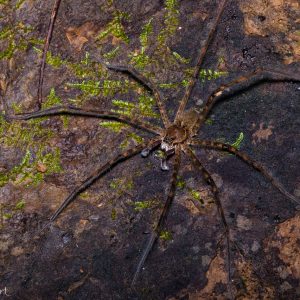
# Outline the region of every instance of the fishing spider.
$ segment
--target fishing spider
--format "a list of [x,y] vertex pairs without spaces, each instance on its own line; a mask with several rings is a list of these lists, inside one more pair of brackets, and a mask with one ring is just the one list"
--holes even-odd
[[[219,195],[219,191],[214,179],[192,149],[197,148],[207,148],[231,153],[259,172],[287,198],[299,205],[300,201],[286,190],[271,174],[267,169],[244,153],[229,144],[211,140],[198,139],[197,135],[212,109],[217,102],[237,89],[241,84],[250,86],[262,81],[270,80],[275,81],[289,81],[300,82],[299,76],[277,71],[258,69],[235,79],[230,82],[221,85],[207,97],[204,107],[199,113],[195,109],[186,110],[186,106],[194,87],[206,53],[214,35],[227,1],[223,0],[219,5],[216,18],[203,47],[201,48],[193,74],[186,89],[183,97],[180,102],[174,121],[172,122],[167,114],[163,99],[159,91],[151,81],[131,66],[111,65],[100,60],[109,70],[126,73],[150,91],[155,98],[163,124],[163,128],[155,126],[137,119],[106,110],[90,110],[68,106],[60,106],[25,114],[20,114],[8,116],[9,119],[25,120],[47,116],[66,115],[116,120],[151,133],[155,137],[128,150],[115,156],[100,167],[68,196],[52,216],[44,228],[56,220],[64,209],[81,193],[115,166],[139,153],[145,158],[153,149],[160,147],[165,156],[161,162],[161,167],[164,171],[169,169],[167,161],[170,157],[175,156],[169,190],[162,211],[138,264],[132,283],[135,283],[148,256],[163,229],[171,205],[175,195],[177,178],[180,167],[182,154],[188,156],[193,163],[193,167],[200,171],[208,185],[210,185],[224,229],[226,240],[228,272],[228,280],[230,284],[230,230],[222,206]],[[43,65],[51,37],[55,18],[60,1],[56,0],[51,19],[50,26],[44,49]],[[39,84],[39,105],[41,100],[41,86],[44,66],[42,66]]]

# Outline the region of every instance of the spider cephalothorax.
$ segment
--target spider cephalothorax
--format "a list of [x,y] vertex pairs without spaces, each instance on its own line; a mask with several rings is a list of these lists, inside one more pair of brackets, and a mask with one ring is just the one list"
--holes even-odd
[[174,154],[176,145],[184,144],[188,144],[189,140],[195,135],[195,126],[197,122],[199,113],[196,110],[192,109],[182,113],[182,114],[178,120],[164,130],[161,136],[161,143],[160,148],[163,152],[161,160],[161,170],[170,170],[166,162],[168,158]]
[[178,144],[183,143],[188,137],[188,130],[184,127],[179,126],[175,124],[176,125],[172,125],[165,130],[165,133],[162,140],[162,144],[161,147],[167,151],[174,149],[175,145]]

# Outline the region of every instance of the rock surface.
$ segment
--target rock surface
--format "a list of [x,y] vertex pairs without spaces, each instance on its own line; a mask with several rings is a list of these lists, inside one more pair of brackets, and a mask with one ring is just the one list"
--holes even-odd
[[[119,133],[99,125],[99,120],[55,117],[43,120],[40,126],[51,130],[52,136],[36,135],[31,140],[43,145],[42,158],[34,168],[28,165],[26,170],[37,179],[42,174],[42,179],[36,184],[32,184],[33,179],[19,174],[0,188],[1,221],[0,246],[0,290],[5,289],[15,299],[228,299],[226,250],[222,224],[208,188],[187,158],[183,159],[176,196],[166,225],[167,239],[160,239],[149,257],[134,289],[129,287],[136,267],[168,189],[170,172],[161,172],[159,160],[153,154],[146,158],[137,156],[118,165],[75,200],[51,226],[41,233],[39,231],[69,193],[98,167],[125,148],[136,144],[138,131],[128,127]],[[232,244],[231,287],[236,299],[300,299],[299,281],[299,214],[292,203],[282,195],[259,174],[233,156],[212,151],[195,151],[216,180],[233,241],[239,249]],[[154,31],[161,27],[165,9],[162,1],[114,1],[114,8],[107,7],[108,1],[78,1],[62,0],[50,48],[51,54],[69,62],[56,67],[47,65],[44,83],[44,97],[50,94],[52,87],[65,104],[73,98],[78,106],[112,109],[112,96],[88,98],[71,84],[98,78],[93,75],[85,77],[88,72],[104,72],[94,64],[81,73],[77,64],[86,59],[86,51],[94,55],[108,52],[119,46],[118,61],[128,62],[128,53],[139,53],[141,28],[153,17]],[[245,136],[240,148],[269,168],[278,180],[292,193],[300,190],[299,173],[299,84],[288,82],[265,82],[238,93],[216,105],[201,136],[233,143],[242,131]],[[300,21],[295,12],[296,1],[264,1],[266,6],[252,11],[258,0],[249,0],[245,6],[245,1],[229,1],[205,60],[203,68],[228,72],[228,76],[197,83],[188,106],[197,108],[219,84],[259,67],[290,71],[296,74],[300,69],[299,56],[294,41],[296,24]],[[33,42],[23,49],[16,50],[12,56],[0,61],[0,110],[12,112],[14,105],[21,105],[22,111],[31,111],[35,108],[40,57],[36,48],[42,48],[41,44]],[[194,66],[199,47],[203,43],[216,12],[216,1],[179,1],[179,23],[168,49],[190,59],[189,66]],[[23,1],[16,11],[9,10],[5,4],[0,4],[5,16],[0,19],[0,31],[12,24],[31,26],[30,38],[45,38],[53,1]],[[20,166],[26,152],[21,140],[11,145],[7,145],[6,135],[13,134],[6,129],[1,135],[0,152],[0,173],[7,174],[16,166]],[[163,68],[158,60],[149,71],[156,85],[183,80],[183,68],[170,66]],[[130,43],[123,42],[122,37],[110,35],[100,42],[96,39],[110,23],[116,10],[124,11],[130,16],[122,21]],[[177,89],[161,89],[170,115],[174,114],[184,90],[182,86]],[[56,147],[60,149],[61,172],[53,171],[44,156]],[[285,13],[281,30],[269,23],[269,19],[279,11]],[[144,92],[140,86],[136,91],[116,95],[129,102]],[[23,43],[24,29],[17,29],[16,42]],[[0,42],[0,51],[7,49],[9,42],[3,38]],[[110,79],[128,79],[124,74],[110,74]],[[146,200],[149,208],[139,209],[137,204]],[[24,128],[29,125],[25,121],[17,123]],[[17,1],[0,1],[14,5]],[[30,161],[35,159],[32,151]],[[140,134],[146,139],[148,134]]]

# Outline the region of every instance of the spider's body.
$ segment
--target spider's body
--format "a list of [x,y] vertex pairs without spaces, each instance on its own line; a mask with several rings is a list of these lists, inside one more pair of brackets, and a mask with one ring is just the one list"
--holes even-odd
[[[175,124],[166,129],[164,137],[162,141],[162,148],[166,148],[166,152],[167,151],[171,149],[174,149],[175,145],[184,143],[188,137],[188,130],[186,127],[179,125]],[[164,147],[163,145],[164,143]]]
[[[216,102],[237,87],[244,83],[254,84],[262,80],[289,81],[300,82],[299,75],[278,71],[266,71],[258,69],[220,86],[207,97],[204,107],[200,112],[193,109],[186,111],[186,105],[189,100],[205,55],[214,33],[218,24],[227,1],[222,0],[218,9],[217,16],[203,48],[200,50],[194,72],[180,104],[173,123],[169,120],[164,103],[159,91],[151,81],[132,67],[104,64],[109,70],[126,73],[150,90],[154,96],[163,122],[163,128],[158,127],[140,120],[108,111],[89,110],[67,106],[50,108],[32,113],[8,116],[12,119],[27,120],[27,119],[64,114],[96,118],[103,118],[116,120],[152,133],[155,137],[117,155],[101,166],[87,178],[66,198],[50,219],[50,223],[54,222],[60,214],[74,199],[94,182],[105,174],[118,164],[127,159],[139,153],[146,158],[152,149],[159,146],[164,154],[161,166],[163,170],[169,170],[166,161],[170,156],[175,156],[169,190],[164,203],[160,216],[155,225],[147,246],[139,262],[133,281],[135,283],[142,268],[159,235],[162,230],[168,214],[169,209],[175,196],[177,177],[180,167],[182,152],[193,162],[193,167],[200,171],[206,182],[210,185],[226,235],[226,239],[228,263],[228,276],[230,280],[230,232],[219,196],[218,188],[213,178],[197,157],[194,151],[196,147],[208,148],[233,154],[249,165],[257,170],[267,179],[285,196],[299,205],[299,200],[285,189],[271,174],[268,170],[259,163],[253,160],[246,154],[228,144],[215,141],[198,139],[197,134]],[[52,17],[53,23],[56,18]]]
[[[163,157],[161,161],[161,169],[165,171],[169,170],[167,163],[167,159],[171,156],[175,154],[175,148],[183,149],[190,144],[191,138],[195,136],[197,132],[196,127],[199,115],[197,111],[193,109],[189,109],[191,110],[184,111],[179,119],[171,125],[164,129],[160,135],[160,148],[163,153]],[[150,149],[144,149],[141,154],[144,158],[150,153]]]
[[176,122],[166,129],[165,130],[163,134],[161,149],[164,150],[168,151],[172,149],[177,145],[183,144],[187,143],[190,139],[192,137],[195,135],[194,128],[196,124],[198,118],[197,112],[194,110],[191,110],[184,112],[183,116]]

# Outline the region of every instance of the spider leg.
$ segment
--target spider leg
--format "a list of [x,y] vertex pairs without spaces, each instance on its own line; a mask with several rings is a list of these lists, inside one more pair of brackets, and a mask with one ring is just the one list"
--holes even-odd
[[90,176],[86,179],[76,188],[73,191],[64,201],[51,217],[48,223],[44,226],[40,232],[50,225],[52,222],[56,220],[61,213],[76,197],[90,186],[98,179],[108,172],[120,162],[128,159],[132,157],[142,150],[143,148],[148,147],[156,147],[160,142],[160,140],[156,138],[144,143],[138,145],[116,156],[103,165]]
[[188,100],[194,87],[201,67],[208,48],[211,42],[222,14],[224,10],[227,0],[223,0],[219,6],[217,16],[206,40],[203,47],[200,50],[194,72],[188,86],[187,87],[184,95],[180,103],[178,110],[176,114],[175,120],[178,120],[185,109]]
[[180,165],[181,155],[181,149],[177,146],[175,149],[175,159],[173,171],[170,183],[170,188],[168,193],[167,198],[159,218],[154,228],[146,247],[141,256],[131,284],[133,286],[136,282],[139,275],[143,266],[151,251],[164,225],[171,205],[175,196],[177,177]]
[[199,116],[196,127],[197,130],[202,126],[211,110],[215,104],[219,99],[223,98],[224,94],[227,95],[237,88],[239,88],[241,83],[248,83],[248,87],[249,87],[263,81],[289,81],[300,82],[300,76],[298,75],[285,73],[283,72],[268,70],[259,69],[256,70],[243,75],[233,80],[228,83],[220,85],[215,91],[211,93],[207,100],[205,105]]
[[232,295],[231,286],[231,265],[230,244],[230,231],[225,216],[221,201],[220,202],[219,192],[216,184],[214,180],[210,174],[200,161],[196,155],[193,152],[190,147],[185,147],[185,152],[191,159],[194,165],[195,166],[201,171],[205,180],[210,186],[214,196],[215,202],[217,205],[218,212],[220,216],[225,230],[226,238],[227,258],[227,262],[228,284],[229,292],[231,296],[232,300],[233,299]]
[[47,54],[52,36],[54,27],[55,20],[57,15],[61,0],[55,0],[52,10],[49,26],[47,35],[43,50],[42,59],[39,72],[38,92],[38,106],[39,110],[41,108],[42,100],[42,90],[44,75],[45,66],[46,62]]
[[106,66],[109,70],[113,70],[113,71],[126,73],[128,74],[139,83],[140,83],[148,89],[154,96],[156,100],[159,110],[163,122],[165,127],[169,127],[171,124],[167,114],[165,106],[164,106],[162,98],[158,90],[150,79],[148,79],[134,68],[131,66],[115,65],[109,64],[105,62],[101,59],[100,58],[96,58],[100,63]]
[[65,115],[81,116],[97,118],[110,119],[116,120],[144,130],[156,134],[160,134],[162,130],[161,128],[127,116],[106,110],[91,110],[79,108],[71,106],[57,106],[51,108],[30,113],[13,115],[8,115],[5,117],[9,120],[11,119],[22,120],[26,120],[31,119],[48,116]]
[[245,153],[238,150],[229,144],[218,142],[206,140],[201,140],[193,139],[190,143],[195,146],[200,146],[205,148],[209,148],[217,150],[225,151],[230,153],[233,154],[252,167],[261,173],[265,178],[269,180],[272,185],[276,188],[285,196],[289,199],[294,202],[298,205],[300,205],[300,200],[298,199],[286,190],[283,185],[274,178],[270,171],[269,171],[259,163],[251,158]]

